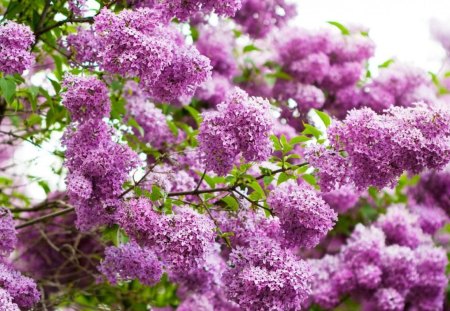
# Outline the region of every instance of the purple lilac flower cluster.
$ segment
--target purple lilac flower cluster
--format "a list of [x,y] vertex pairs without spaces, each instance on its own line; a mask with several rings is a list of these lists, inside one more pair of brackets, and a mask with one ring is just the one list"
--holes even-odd
[[122,191],[122,185],[126,180],[131,169],[137,165],[138,161],[137,155],[126,146],[113,141],[113,130],[101,119],[109,115],[110,105],[106,87],[103,83],[92,77],[68,77],[64,80],[67,90],[63,96],[63,104],[70,111],[74,122],[67,129],[64,136],[63,143],[66,148],[66,158],[65,165],[69,171],[67,178],[67,190],[71,203],[75,206],[77,213],[77,226],[82,230],[87,230],[98,225],[110,223],[117,208],[121,206],[121,202],[118,198]]
[[99,63],[99,47],[94,31],[90,28],[86,28],[78,27],[77,32],[72,34],[69,34],[66,39],[66,46],[70,53],[72,61],[78,64],[88,64],[93,65]]
[[35,40],[34,34],[28,26],[23,25],[10,21],[9,21],[0,26],[0,70],[6,74],[16,74],[14,73],[22,74],[23,72],[31,67],[33,60],[33,56],[31,53],[31,47]]
[[204,119],[200,127],[200,132],[198,137],[200,150],[204,155],[207,168],[220,175],[226,175],[231,169],[236,160],[237,156],[241,154],[246,161],[262,161],[267,159],[271,152],[271,147],[269,136],[273,125],[273,121],[270,112],[270,105],[268,101],[261,98],[249,97],[243,90],[236,89],[229,94],[226,100],[217,107],[217,111],[211,111],[203,114]]
[[362,303],[365,309],[370,310],[401,311],[408,305],[413,306],[419,310],[443,310],[443,301],[447,280],[445,269],[448,261],[444,250],[433,245],[429,236],[422,232],[419,225],[412,214],[403,207],[396,206],[388,209],[387,215],[383,216],[373,225],[368,228],[359,223],[338,255],[328,255],[321,259],[309,260],[313,270],[313,292],[310,301],[324,308],[332,308],[338,305],[341,298],[348,295]]
[[249,34],[252,38],[262,38],[268,35],[275,27],[281,27],[287,23],[287,21],[296,15],[296,8],[295,4],[290,4],[285,0],[242,0],[242,8],[238,10],[234,18],[237,24],[241,26],[244,32]]
[[185,45],[183,38],[179,32],[163,21],[159,11],[148,9],[139,9],[135,11],[125,10],[117,15],[105,8],[95,19],[94,27],[100,48],[99,53],[102,68],[111,73],[117,73],[129,77],[139,77],[143,89],[155,100],[161,102],[185,102],[187,98],[193,95],[197,87],[209,78],[211,69],[209,60],[198,52],[194,47]]
[[267,200],[267,202],[274,212],[280,218],[280,224],[287,245],[291,247],[295,247],[314,248],[320,241],[332,228],[337,219],[337,215],[315,190],[305,183],[298,184],[293,181],[287,181],[273,190]]
[[4,256],[9,255],[13,251],[16,246],[17,242],[16,232],[11,212],[5,208],[0,208],[0,238],[1,236],[0,245],[0,255]]
[[[329,191],[343,184],[352,183],[358,189],[364,189],[370,186],[382,188],[386,186],[392,186],[400,175],[405,171],[416,174],[426,169],[441,169],[450,161],[450,140],[449,112],[445,107],[437,105],[429,107],[418,105],[410,108],[392,107],[383,114],[378,114],[368,108],[357,110],[352,110],[344,121],[335,123],[327,130],[332,149],[318,151],[316,146],[311,149],[309,158],[313,166],[319,169],[320,183],[324,191]],[[345,151],[345,156],[343,156],[341,151]]]

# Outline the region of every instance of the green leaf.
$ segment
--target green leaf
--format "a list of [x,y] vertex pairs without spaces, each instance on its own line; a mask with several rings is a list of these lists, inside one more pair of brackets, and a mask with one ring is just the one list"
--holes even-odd
[[144,134],[144,130],[134,118],[130,117],[128,119],[128,125],[132,126],[134,128],[139,131],[140,136],[142,136],[143,137],[145,133]]
[[239,204],[235,198],[231,196],[227,196],[223,198],[222,197],[221,201],[225,202],[229,208],[233,211],[237,211],[239,208]]
[[342,24],[338,22],[334,21],[328,21],[328,23],[336,27],[340,30],[343,35],[350,35],[350,32],[347,27],[346,27]]
[[302,177],[306,182],[313,186],[317,186],[317,184],[316,180],[314,176],[310,174],[303,174]]
[[13,100],[16,93],[16,85],[14,81],[14,80],[6,78],[1,78],[0,81],[0,88],[2,95],[5,99],[8,104],[12,103]]
[[191,106],[185,106],[184,108],[189,112],[194,119],[198,127],[199,126],[201,125],[202,119],[201,115],[196,109]]
[[395,60],[393,59],[388,59],[388,60],[384,62],[377,67],[382,68],[388,68],[391,64],[395,62]]
[[278,176],[277,183],[277,185],[279,185],[288,180],[292,177],[291,176],[283,172]]
[[253,181],[253,182],[249,184],[249,188],[250,187],[255,191],[260,194],[261,197],[264,198],[266,197],[266,195],[264,191],[260,185],[257,181]]
[[321,111],[314,109],[315,112],[320,118],[324,124],[327,129],[331,124],[331,119],[329,115]]
[[274,145],[274,147],[276,151],[280,151],[284,148],[283,147],[279,140],[277,136],[273,135],[271,135],[270,138],[272,141]]
[[289,142],[291,145],[295,145],[301,143],[309,141],[312,138],[305,136],[301,135],[303,136],[297,136],[291,139]]
[[243,48],[243,52],[246,53],[248,53],[254,51],[262,51],[262,50],[252,44],[248,45]]
[[312,135],[317,139],[319,139],[322,134],[322,132],[318,129],[311,125],[305,123],[304,126],[305,128],[303,132],[302,133],[306,135]]
[[273,78],[285,80],[290,80],[294,79],[288,74],[280,70],[278,71],[273,73],[269,73],[264,76],[267,78]]

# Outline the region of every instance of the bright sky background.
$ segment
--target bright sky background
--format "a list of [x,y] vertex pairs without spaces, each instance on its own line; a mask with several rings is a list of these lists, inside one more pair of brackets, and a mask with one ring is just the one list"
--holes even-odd
[[308,28],[316,28],[323,27],[327,21],[336,21],[345,24],[351,23],[362,25],[370,29],[370,37],[375,41],[377,48],[375,58],[375,63],[380,64],[389,59],[395,57],[402,61],[421,67],[426,70],[435,72],[439,70],[444,56],[444,52],[437,43],[432,40],[429,30],[429,21],[433,18],[450,22],[450,0],[444,0],[312,0],[292,0],[298,4],[298,17],[296,22],[300,26]]
[[[444,55],[443,49],[431,38],[429,30],[429,21],[433,18],[450,22],[450,0],[317,0],[290,0],[298,3],[298,11],[299,15],[295,23],[302,27],[313,28],[328,27],[326,21],[337,21],[343,24],[360,24],[370,29],[370,36],[375,42],[377,46],[374,65],[380,64],[389,59],[394,58],[423,68],[429,71],[437,72],[441,66]],[[49,151],[55,148],[50,144],[45,144],[43,149],[39,150],[31,145],[27,144],[16,154],[15,159],[18,163],[37,156],[40,160],[35,162],[28,168],[24,168],[24,173],[36,176],[42,176],[45,180],[49,181],[52,188],[63,187],[65,182],[60,179],[55,179],[55,175],[47,173],[50,168],[59,166],[59,159],[49,156]],[[30,195],[38,201],[45,198],[45,194],[39,186],[33,185],[27,189]]]

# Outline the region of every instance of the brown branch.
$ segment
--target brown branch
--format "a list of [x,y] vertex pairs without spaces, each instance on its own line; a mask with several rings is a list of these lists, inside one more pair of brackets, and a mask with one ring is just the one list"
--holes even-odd
[[[15,227],[17,229],[21,229],[44,221],[52,218],[70,213],[74,211],[76,209],[75,208],[71,206],[62,210],[45,215],[34,219],[27,222],[21,224]],[[64,204],[67,206],[70,206],[66,204]]]
[[93,23],[94,19],[93,17],[83,17],[81,18],[68,18],[55,23],[55,24],[46,27],[41,29],[36,30],[35,34],[36,38],[36,41],[43,34],[53,29],[61,26],[67,23]]

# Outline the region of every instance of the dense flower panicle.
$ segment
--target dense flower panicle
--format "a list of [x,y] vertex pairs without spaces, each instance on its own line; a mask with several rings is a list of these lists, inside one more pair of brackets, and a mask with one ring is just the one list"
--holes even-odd
[[119,281],[125,281],[137,279],[143,284],[150,286],[158,283],[163,273],[162,265],[154,252],[147,248],[141,247],[133,241],[128,243],[117,247],[108,247],[105,251],[105,259],[103,260],[99,269],[107,278],[110,283],[115,284]]
[[420,245],[424,237],[424,235],[419,225],[418,217],[410,212],[404,206],[399,205],[395,206],[390,206],[386,214],[379,217],[375,225],[382,229],[385,234],[387,245],[395,244],[411,248],[415,248]]
[[255,38],[262,38],[269,34],[273,28],[282,26],[286,24],[288,20],[296,15],[296,7],[294,4],[290,4],[285,0],[242,0],[242,7],[236,13],[234,20],[243,28],[244,32]]
[[204,311],[214,311],[214,307],[206,296],[202,295],[192,295],[186,299],[178,306],[177,310],[180,311],[189,311],[193,310]]
[[63,86],[67,87],[67,91],[63,93],[62,97],[63,99],[63,105],[69,110],[72,120],[75,121],[83,122],[89,119],[100,119],[109,116],[111,108],[108,94],[108,90],[105,84],[93,76],[87,77],[80,77],[69,75],[64,78]]
[[273,126],[273,120],[270,114],[270,105],[268,101],[261,98],[253,97],[249,97],[243,90],[237,89],[230,93],[226,100],[217,107],[217,111],[207,112],[202,115],[204,119],[200,127],[199,139],[199,149],[204,155],[207,168],[220,175],[225,175],[230,171],[238,155],[241,154],[246,161],[262,161],[267,159],[271,152],[271,146],[269,136]]
[[152,103],[148,101],[146,97],[139,88],[138,84],[130,80],[125,86],[124,91],[124,97],[127,102],[127,116],[133,118],[143,130],[143,134],[138,130],[140,129],[133,128],[134,134],[141,139],[142,142],[148,143],[153,147],[159,149],[163,149],[165,146],[173,144],[177,142],[177,138],[169,128],[166,117],[159,108],[158,108]]
[[78,27],[77,32],[73,34],[69,34],[66,39],[67,43],[67,47],[75,64],[96,64],[99,60],[98,56],[100,51],[99,43],[97,38],[96,38],[94,30],[89,28],[87,29]]
[[3,263],[0,263],[0,287],[9,293],[13,300],[13,302],[22,308],[27,309],[31,308],[34,304],[38,302],[40,298],[40,295],[35,282],[31,279],[22,275],[21,273],[12,269],[13,268]]
[[431,235],[435,233],[445,225],[445,224],[450,222],[450,218],[449,217],[444,210],[436,206],[429,206],[417,204],[411,204],[410,208],[413,213],[418,216],[418,223],[421,229],[426,233]]
[[387,246],[383,254],[381,260],[381,264],[383,272],[383,283],[392,288],[393,288],[402,293],[408,290],[417,282],[418,276],[416,269],[415,255],[413,250],[407,247],[396,245]]
[[9,21],[0,26],[0,70],[6,74],[16,74],[14,73],[22,74],[24,70],[28,69],[31,67],[33,60],[33,56],[30,51],[31,47],[35,40],[33,33],[29,27],[10,21]]
[[436,172],[438,171],[430,171],[421,175],[419,183],[415,186],[408,189],[408,193],[410,198],[417,204],[425,205],[425,206],[441,208],[450,216],[450,172],[448,171]]
[[204,82],[210,79],[211,73],[211,68],[209,59],[201,54],[193,47],[186,47],[178,49],[172,60],[161,72],[157,80],[147,79],[140,81],[146,90],[147,89],[150,96],[155,100],[161,102],[170,102],[186,104],[195,93],[196,89]]
[[17,304],[15,304],[12,300],[12,298],[9,293],[5,290],[1,288],[0,289],[0,304],[1,308],[0,310],[5,311],[20,311],[20,309]]
[[0,208],[0,254],[5,256],[12,252],[17,244],[17,240],[15,226],[13,218],[11,213],[8,209],[4,208]]
[[320,241],[332,228],[337,219],[337,215],[312,187],[303,183],[299,185],[296,182],[288,181],[272,191],[267,201],[269,205],[280,220],[280,224],[286,240],[286,244],[292,247],[300,247],[311,248],[316,246]]
[[238,247],[233,250],[230,256],[230,262],[232,266],[224,273],[225,288],[228,298],[236,302],[244,310],[289,310],[297,308],[304,302],[310,293],[309,277],[310,275],[309,266],[305,261],[296,259],[290,252],[283,249],[271,239],[256,237],[250,242],[249,247]]
[[120,74],[129,77],[139,77],[144,90],[150,94],[152,98],[158,101],[185,101],[187,97],[192,96],[198,86],[209,78],[211,68],[208,59],[200,54],[194,47],[186,45],[181,34],[176,30],[162,21],[161,12],[145,8],[134,11],[125,10],[117,15],[105,8],[95,19],[95,29],[101,48],[100,54],[101,66],[107,71]]
[[[199,29],[200,33],[199,37],[195,44],[199,52],[210,59],[213,72],[221,75],[229,79],[237,74],[237,65],[233,53],[233,49],[235,45],[232,31],[228,29],[222,29],[218,27],[204,27]],[[225,25],[221,25],[222,27],[226,27]]]
[[[344,121],[335,123],[328,130],[328,135],[336,157],[325,157],[326,161],[334,162],[347,169],[340,169],[336,173],[322,172],[318,175],[324,174],[327,178],[327,185],[332,185],[334,174],[337,185],[342,178],[344,170],[357,189],[364,189],[370,186],[375,186],[381,188],[392,185],[404,171],[416,174],[426,169],[439,169],[445,166],[450,160],[450,137],[449,114],[446,108],[438,105],[430,107],[420,105],[410,108],[394,107],[379,115],[369,108],[351,111]],[[329,168],[330,164],[323,164],[319,154],[312,155],[313,166],[320,168]],[[337,150],[344,150],[348,156],[337,156]]]

